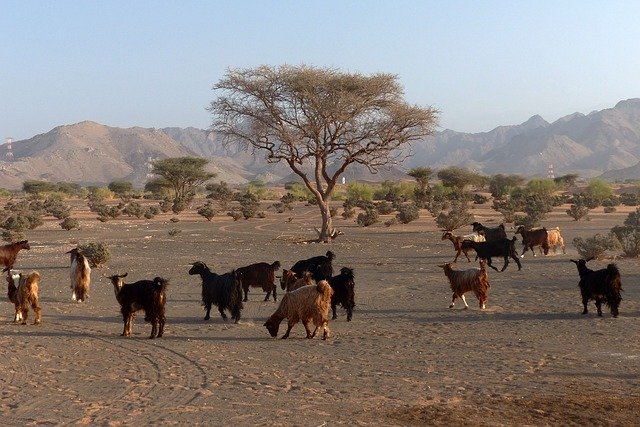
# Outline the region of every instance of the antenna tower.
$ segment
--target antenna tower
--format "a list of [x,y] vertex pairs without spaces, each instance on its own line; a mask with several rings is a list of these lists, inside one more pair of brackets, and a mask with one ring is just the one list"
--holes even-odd
[[9,137],[7,138],[6,139],[5,146],[6,150],[5,157],[6,161],[11,162],[15,159],[14,158],[12,150],[12,146],[13,138]]

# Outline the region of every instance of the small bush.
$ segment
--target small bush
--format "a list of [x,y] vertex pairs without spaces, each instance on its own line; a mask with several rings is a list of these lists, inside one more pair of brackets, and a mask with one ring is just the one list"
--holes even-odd
[[19,231],[8,230],[4,230],[3,232],[2,230],[2,239],[7,242],[12,243],[24,240],[26,240],[25,234],[23,232]]
[[419,211],[418,207],[414,204],[404,204],[400,206],[400,207],[396,216],[399,222],[404,223],[402,224],[407,224],[419,218]]
[[171,217],[169,221],[173,223],[176,223],[180,221],[180,219],[176,217]]
[[589,209],[587,206],[580,204],[572,204],[568,210],[566,210],[566,213],[576,221],[578,221],[583,218],[587,216]]
[[604,213],[612,213],[616,212],[616,208],[612,206],[607,206],[605,207],[604,208]]
[[59,224],[62,229],[69,231],[73,229],[78,229],[80,228],[78,220],[70,217],[67,217]]
[[237,211],[231,211],[226,214],[231,217],[232,217],[234,221],[236,221],[243,217],[243,215],[241,212]]
[[182,232],[183,231],[177,228],[173,228],[168,231],[168,235],[172,237],[176,236]]
[[372,209],[368,209],[364,212],[359,214],[356,221],[358,225],[365,227],[372,225],[378,222],[378,214],[376,210]]
[[488,197],[484,196],[485,195],[475,193],[472,198],[473,203],[476,204],[485,204],[489,200]]
[[376,206],[377,212],[381,215],[386,215],[390,214],[395,211],[395,208],[394,208],[392,203],[388,201],[383,201],[376,204]]
[[91,267],[100,268],[104,266],[110,259],[110,252],[108,246],[102,242],[96,243],[91,243],[84,245],[78,245],[78,249],[84,254],[88,261]]
[[211,203],[208,203],[198,208],[197,213],[201,216],[210,221],[214,218],[216,214],[216,210],[213,207]]
[[393,217],[395,218],[391,218],[384,222],[384,225],[387,227],[389,227],[393,225],[396,225],[398,222],[397,218]]
[[355,215],[355,210],[352,208],[345,208],[345,209],[342,214],[342,217],[345,219],[349,219],[354,217]]
[[611,231],[616,237],[619,242],[623,252],[626,257],[635,258],[640,256],[640,228],[626,225],[624,226],[617,226],[612,228]]
[[573,239],[573,243],[577,250],[579,255],[584,259],[594,258],[597,259],[601,258],[608,250],[617,250],[621,248],[620,243],[613,235],[603,235],[599,233],[591,237],[584,239],[581,237],[577,237]]
[[620,195],[620,201],[623,205],[628,206],[636,206],[640,205],[640,197],[635,193],[624,193]]

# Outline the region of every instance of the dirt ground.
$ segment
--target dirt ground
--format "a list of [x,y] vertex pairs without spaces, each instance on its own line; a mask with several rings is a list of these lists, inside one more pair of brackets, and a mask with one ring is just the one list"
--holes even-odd
[[[165,214],[153,220],[116,220],[104,223],[83,218],[80,231],[62,231],[54,220],[27,234],[32,250],[20,252],[16,268],[41,272],[42,325],[13,325],[13,307],[6,298],[0,313],[0,411],[3,425],[74,424],[111,425],[171,424],[208,425],[450,425],[538,425],[638,425],[640,421],[640,267],[637,259],[616,259],[622,274],[624,292],[619,318],[597,317],[592,303],[589,315],[582,315],[576,267],[568,260],[578,256],[570,241],[577,236],[587,237],[621,223],[631,208],[606,215],[597,209],[588,221],[574,222],[559,208],[544,223],[550,227],[561,226],[568,253],[524,259],[522,272],[512,262],[504,273],[489,272],[491,287],[487,309],[481,312],[473,295],[468,294],[469,309],[448,309],[451,294],[445,277],[438,265],[453,259],[452,243],[444,240],[427,212],[409,225],[359,227],[351,220],[338,219],[336,226],[345,233],[330,245],[304,242],[314,237],[319,218],[317,207],[301,205],[284,214],[267,213],[267,218],[233,222],[230,217],[217,217],[210,223],[192,213],[173,224]],[[255,262],[279,260],[286,269],[298,260],[330,251],[335,252],[334,269],[353,267],[356,275],[356,308],[352,322],[347,322],[344,310],[329,325],[334,335],[326,341],[305,339],[302,325],[295,326],[289,340],[272,339],[262,325],[278,303],[264,302],[262,290],[252,289],[239,324],[226,323],[213,311],[211,321],[203,321],[200,278],[187,275],[190,263],[201,259],[218,273]],[[149,341],[150,325],[136,318],[133,338],[121,338],[122,322],[112,288],[102,273],[128,272],[130,281],[162,275],[170,280],[165,337]],[[107,242],[113,256],[105,268],[93,270],[90,297],[86,303],[71,302],[67,251],[79,243]],[[474,209],[476,219],[488,225],[498,224],[498,213]],[[603,268],[609,260],[590,262],[591,268]],[[172,237],[168,231],[175,228],[182,232]],[[457,268],[476,266],[463,261]]]

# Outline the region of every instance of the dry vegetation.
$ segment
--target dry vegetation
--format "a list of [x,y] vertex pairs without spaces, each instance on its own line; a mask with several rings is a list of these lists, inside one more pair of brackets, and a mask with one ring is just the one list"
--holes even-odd
[[[317,207],[296,203],[293,210],[244,221],[216,215],[210,223],[193,210],[182,213],[178,222],[171,222],[172,214],[159,214],[151,220],[120,218],[101,224],[87,208],[73,210],[81,229],[61,230],[58,219],[46,218],[43,226],[25,233],[33,248],[19,254],[16,268],[41,272],[42,325],[13,325],[13,304],[4,303],[0,325],[0,407],[5,425],[50,424],[126,424],[355,425],[636,425],[640,396],[640,311],[639,268],[637,259],[618,259],[624,289],[619,318],[597,318],[593,308],[583,317],[576,268],[568,259],[577,257],[572,238],[607,232],[636,208],[620,206],[615,213],[603,214],[603,207],[590,211],[590,221],[573,221],[565,212],[567,205],[555,208],[543,225],[560,227],[567,243],[567,254],[523,259],[523,271],[489,272],[491,290],[486,309],[447,309],[451,296],[447,280],[438,264],[451,261],[456,253],[425,210],[417,221],[386,227],[382,223],[393,215],[380,215],[380,223],[361,228],[351,219],[336,218],[335,226],[345,233],[329,245],[310,243],[320,219]],[[278,260],[288,269],[296,260],[325,253],[329,247],[336,255],[333,268],[353,267],[356,275],[356,305],[352,321],[347,323],[343,312],[330,325],[333,335],[328,341],[304,339],[303,328],[295,328],[288,340],[272,339],[262,325],[277,307],[258,289],[251,289],[239,324],[225,323],[217,316],[204,323],[199,278],[187,275],[191,263],[200,259],[219,272],[256,262]],[[131,281],[161,276],[169,279],[165,336],[148,341],[150,326],[138,318],[132,338],[121,338],[122,321],[112,287],[102,274],[128,273]],[[110,247],[111,259],[102,269],[93,269],[90,298],[83,304],[71,302],[67,251],[79,244],[103,241]],[[501,217],[483,205],[470,209],[476,220],[493,227]],[[591,261],[599,269],[611,261]],[[475,265],[459,259],[458,268]]]

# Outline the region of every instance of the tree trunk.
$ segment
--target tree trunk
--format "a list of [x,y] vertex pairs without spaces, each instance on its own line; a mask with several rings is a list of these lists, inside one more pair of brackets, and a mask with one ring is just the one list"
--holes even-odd
[[325,243],[331,242],[331,235],[333,231],[333,223],[331,215],[328,201],[318,201],[321,213],[322,221],[322,228],[320,232],[319,241]]

